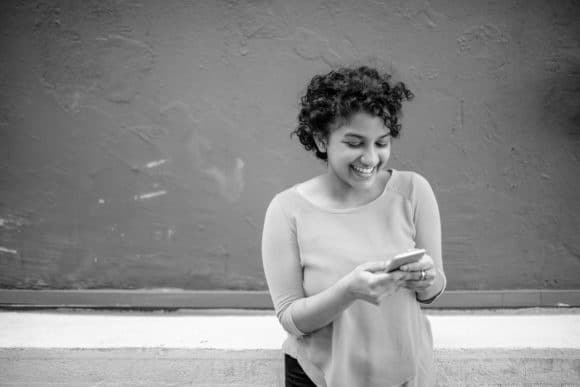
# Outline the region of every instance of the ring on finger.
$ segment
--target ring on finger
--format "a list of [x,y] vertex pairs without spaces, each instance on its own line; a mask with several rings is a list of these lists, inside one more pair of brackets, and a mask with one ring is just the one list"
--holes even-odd
[[421,274],[420,281],[423,281],[426,277],[426,272],[423,270],[422,269]]

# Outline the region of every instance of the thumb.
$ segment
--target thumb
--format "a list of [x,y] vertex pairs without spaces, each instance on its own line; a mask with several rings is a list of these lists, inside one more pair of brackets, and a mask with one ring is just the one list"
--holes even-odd
[[363,263],[360,267],[364,270],[367,271],[372,272],[376,272],[381,271],[379,272],[384,272],[387,266],[387,261],[383,260],[379,261],[371,261]]

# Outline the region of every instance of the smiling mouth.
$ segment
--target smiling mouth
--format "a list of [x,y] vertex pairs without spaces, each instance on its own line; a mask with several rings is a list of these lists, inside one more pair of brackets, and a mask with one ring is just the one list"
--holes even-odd
[[356,174],[364,177],[368,177],[372,176],[373,172],[375,171],[376,167],[367,168],[363,168],[352,166],[351,167],[355,172]]

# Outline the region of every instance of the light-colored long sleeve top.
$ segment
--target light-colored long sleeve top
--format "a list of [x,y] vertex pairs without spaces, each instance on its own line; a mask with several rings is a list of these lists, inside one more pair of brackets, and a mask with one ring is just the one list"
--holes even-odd
[[[276,195],[267,209],[262,238],[262,258],[266,277],[276,314],[282,326],[289,334],[283,345],[283,351],[296,358],[306,373],[317,386],[340,387],[364,386],[368,387],[408,385],[413,386],[428,386],[434,383],[433,356],[433,342],[430,325],[420,308],[420,302],[432,302],[443,292],[446,282],[442,261],[440,216],[435,196],[427,180],[415,172],[391,170],[391,175],[382,194],[371,202],[359,207],[347,209],[334,209],[324,208],[310,201],[301,193],[296,185]],[[379,306],[360,300],[354,301],[329,324],[312,332],[301,332],[293,320],[293,306],[302,299],[316,294],[330,287],[360,264],[367,261],[384,260],[412,248],[424,248],[434,260],[438,278],[431,287],[418,294],[413,290],[402,288],[382,300]]]

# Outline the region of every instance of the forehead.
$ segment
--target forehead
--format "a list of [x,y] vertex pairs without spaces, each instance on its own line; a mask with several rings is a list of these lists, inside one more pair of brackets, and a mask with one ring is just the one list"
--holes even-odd
[[370,137],[373,138],[383,136],[391,131],[385,126],[383,120],[379,117],[370,115],[366,113],[356,113],[338,127],[332,131],[332,135],[345,136],[351,135],[356,136]]

